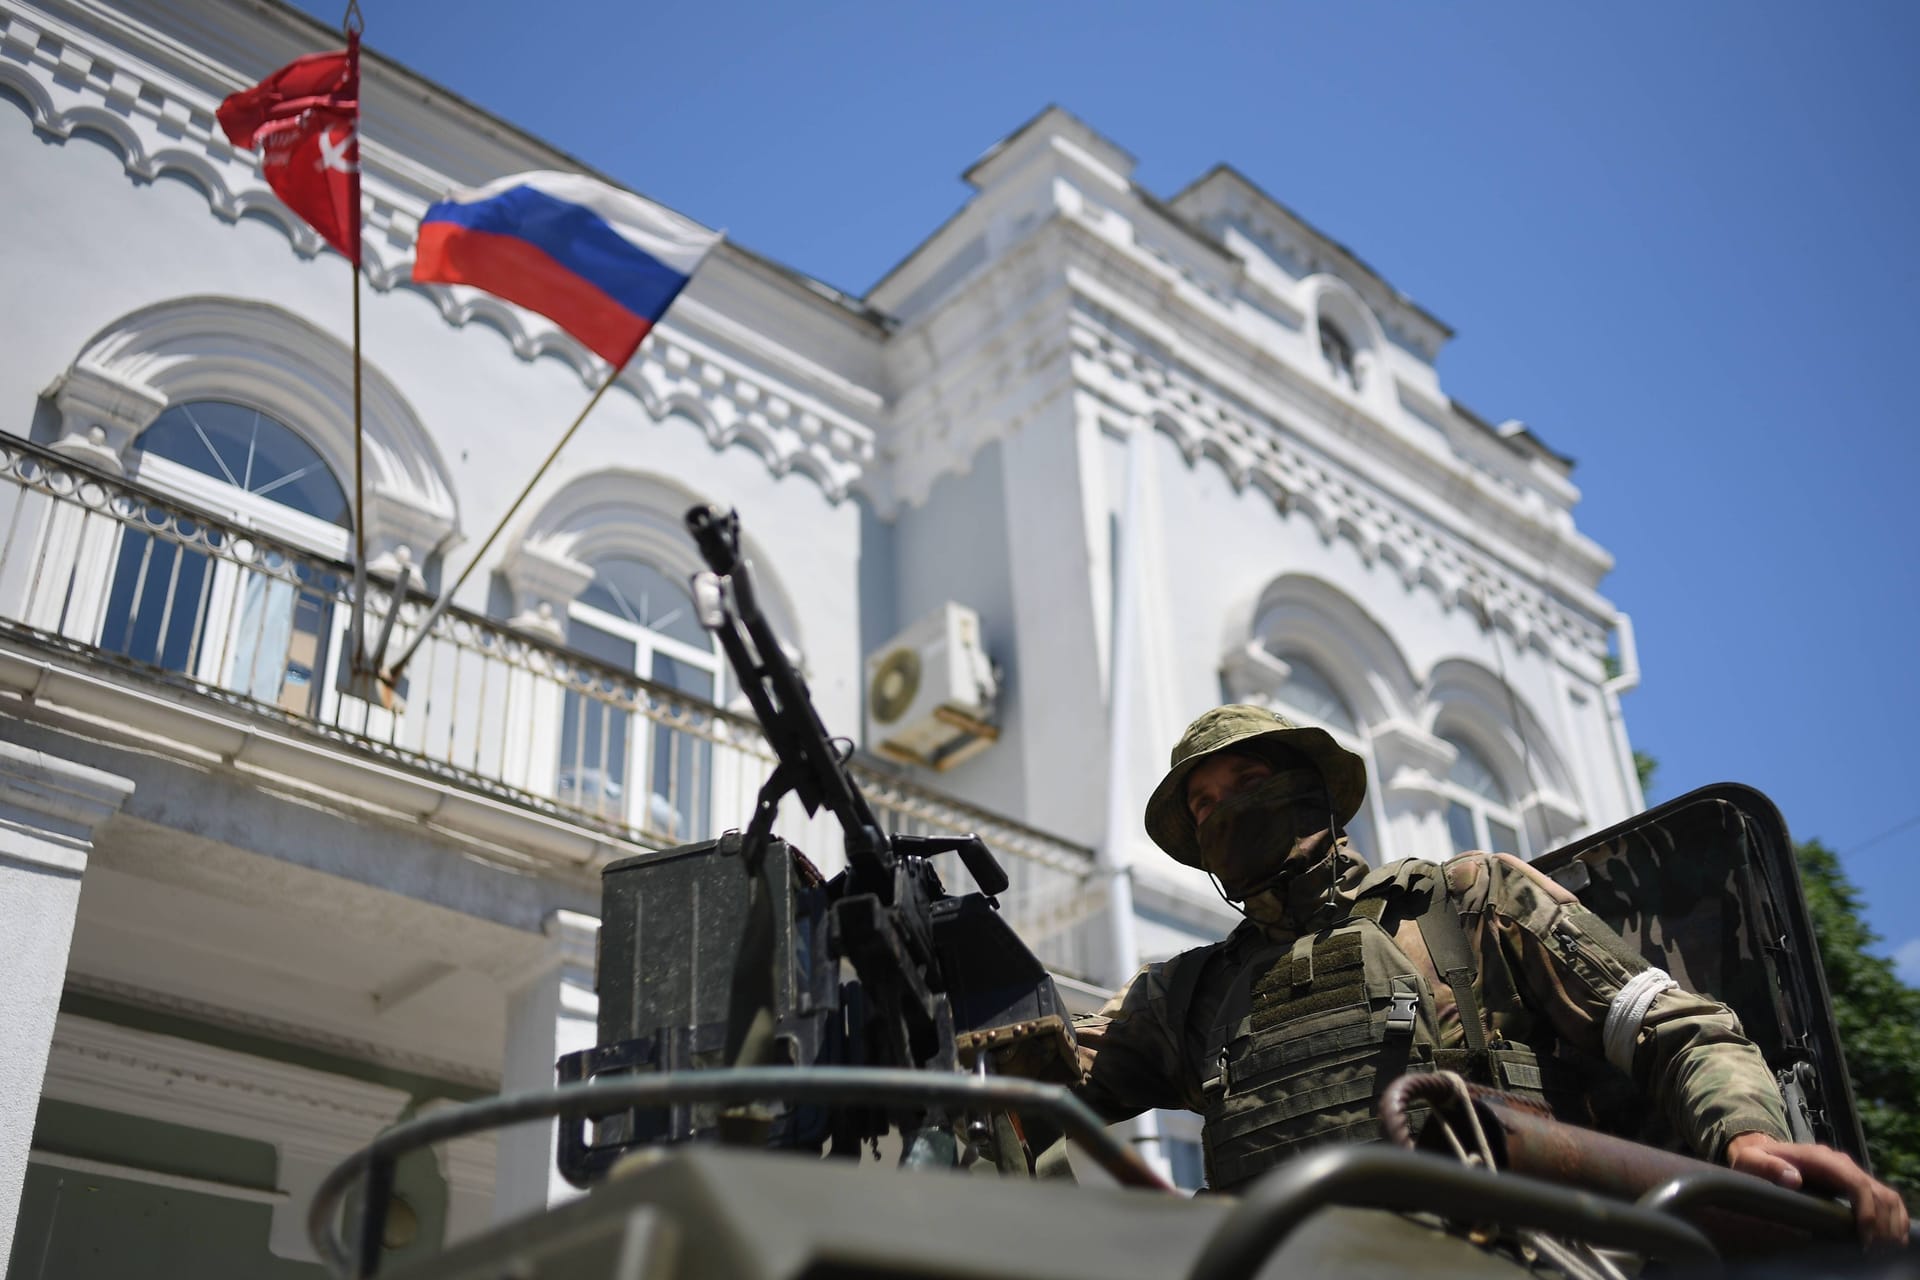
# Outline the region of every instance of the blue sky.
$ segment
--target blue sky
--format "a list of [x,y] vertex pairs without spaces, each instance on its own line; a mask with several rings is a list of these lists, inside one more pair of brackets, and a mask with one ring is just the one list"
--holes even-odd
[[1690,0],[1686,5],[945,3],[632,5],[611,0],[532,7],[481,0],[363,0],[368,44],[750,247],[859,294],[965,199],[958,175],[978,154],[1049,102],[1061,103],[1140,158],[1136,179],[1163,196],[1226,160],[1353,250],[1459,332],[1439,362],[1450,393],[1494,421],[1517,416],[1578,462],[1581,525],[1619,558],[1603,590],[1636,619],[1645,681],[1625,702],[1634,743],[1661,759],[1656,800],[1723,778],[1756,784],[1779,802],[1795,833],[1839,848],[1879,931],[1920,982],[1919,720],[1920,500],[1906,488],[1920,470],[1909,370],[1920,353],[1920,6],[1888,0],[1826,5]]

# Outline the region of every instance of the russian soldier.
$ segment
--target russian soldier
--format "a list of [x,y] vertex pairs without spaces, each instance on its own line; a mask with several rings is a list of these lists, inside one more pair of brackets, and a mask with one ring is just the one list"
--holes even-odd
[[1563,888],[1511,854],[1466,853],[1442,865],[1411,858],[1373,871],[1348,845],[1343,832],[1365,799],[1364,763],[1321,729],[1296,725],[1264,708],[1236,704],[1209,711],[1186,729],[1146,809],[1147,832],[1170,857],[1206,871],[1246,920],[1224,940],[1145,967],[1098,1015],[1076,1025],[1085,1073],[1080,1096],[1111,1122],[1159,1107],[1200,1113],[1209,1186],[1231,1192],[1294,1152],[1326,1142],[1376,1139],[1375,1098],[1388,1079],[1410,1069],[1456,1070],[1471,1080],[1545,1101],[1559,1117],[1584,1123],[1597,1087],[1630,1084],[1696,1154],[1792,1187],[1804,1182],[1849,1197],[1864,1240],[1905,1241],[1908,1223],[1902,1200],[1838,1150],[1791,1142],[1782,1103],[1767,1064],[1725,1005],[1683,989],[1639,955]]

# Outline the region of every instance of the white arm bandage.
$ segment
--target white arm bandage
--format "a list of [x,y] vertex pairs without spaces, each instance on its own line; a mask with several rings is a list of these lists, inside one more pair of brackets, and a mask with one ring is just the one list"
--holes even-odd
[[1652,1005],[1661,993],[1679,986],[1663,969],[1650,968],[1637,974],[1624,985],[1609,1006],[1604,1026],[1603,1043],[1607,1060],[1623,1072],[1631,1074],[1633,1055],[1639,1031]]

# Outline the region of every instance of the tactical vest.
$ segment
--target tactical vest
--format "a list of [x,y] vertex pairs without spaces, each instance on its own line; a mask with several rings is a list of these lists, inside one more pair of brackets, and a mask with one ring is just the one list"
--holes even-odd
[[[1477,1082],[1545,1101],[1540,1062],[1527,1047],[1489,1040],[1469,944],[1440,876],[1423,872],[1369,889],[1337,924],[1285,946],[1263,946],[1240,965],[1216,1016],[1206,1052],[1218,1075],[1204,1081],[1203,1142],[1210,1188],[1230,1191],[1300,1149],[1337,1141],[1370,1141],[1380,1136],[1375,1103],[1388,1081],[1408,1070],[1452,1069]],[[1440,1048],[1435,1000],[1429,985],[1380,921],[1390,911],[1417,922],[1435,966],[1454,994],[1465,1047]]]

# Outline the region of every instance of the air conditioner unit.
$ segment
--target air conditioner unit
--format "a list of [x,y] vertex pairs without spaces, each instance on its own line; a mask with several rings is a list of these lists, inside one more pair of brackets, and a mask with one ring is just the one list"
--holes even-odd
[[889,759],[943,771],[982,751],[997,740],[996,709],[998,689],[994,668],[985,650],[978,617],[972,610],[949,600],[871,655],[866,661],[866,742],[871,750]]

